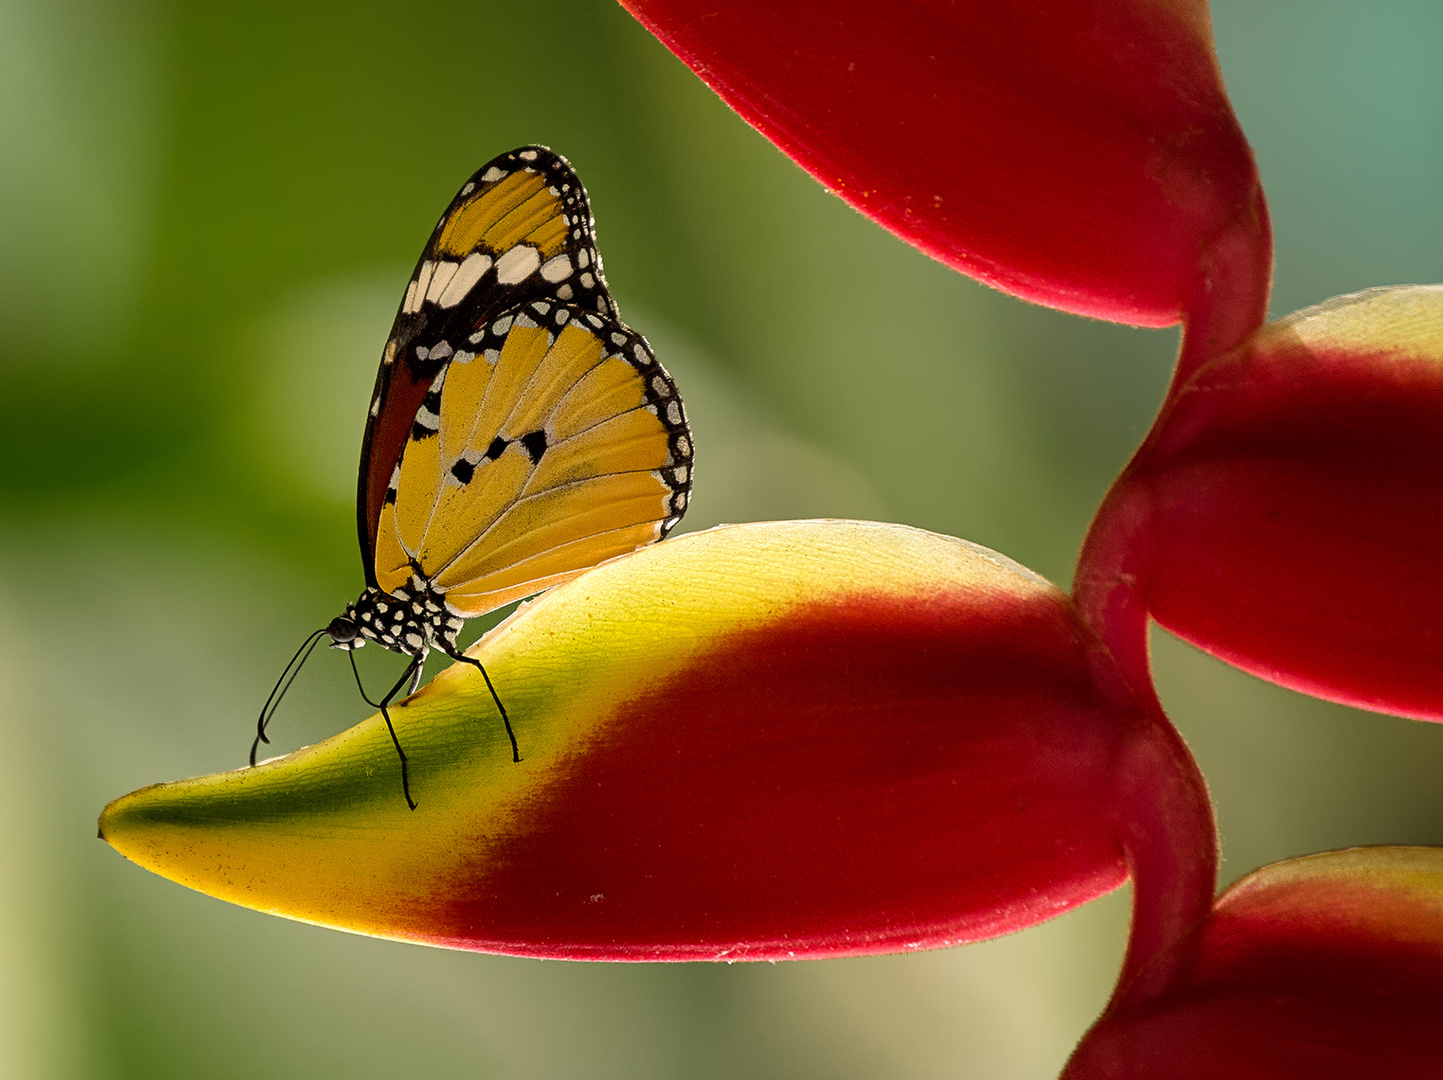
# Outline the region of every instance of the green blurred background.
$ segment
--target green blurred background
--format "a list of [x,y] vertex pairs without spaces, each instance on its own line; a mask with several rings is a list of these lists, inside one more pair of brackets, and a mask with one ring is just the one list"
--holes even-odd
[[[700,474],[688,527],[775,517],[862,516],[907,522],[992,545],[1065,585],[1092,509],[1147,427],[1167,379],[1177,334],[1126,330],[1028,307],[934,265],[829,197],[719,103],[631,19],[611,3],[244,3],[0,0],[0,676],[0,1074],[19,1077],[1051,1077],[1106,998],[1125,936],[1126,892],[1009,940],[942,953],[774,966],[610,966],[518,961],[371,941],[276,920],[194,894],[131,866],[93,837],[103,803],[142,784],[241,765],[256,709],[293,646],[360,589],[351,502],[362,417],[383,338],[418,249],[459,182],[485,159],[520,142],[546,142],[573,159],[591,192],[614,296],[680,381],[694,419]],[[1275,314],[1370,285],[1443,279],[1443,8],[1434,0],[1220,0],[1214,7],[1222,65],[1269,190],[1279,246]],[[1277,858],[1364,842],[1443,843],[1443,730],[1310,701],[1239,674],[1159,634],[1155,644],[1162,697],[1199,756],[1219,805],[1227,881]],[[312,663],[276,725],[282,751],[336,731],[366,714],[334,653]],[[398,662],[367,649],[373,682]]]

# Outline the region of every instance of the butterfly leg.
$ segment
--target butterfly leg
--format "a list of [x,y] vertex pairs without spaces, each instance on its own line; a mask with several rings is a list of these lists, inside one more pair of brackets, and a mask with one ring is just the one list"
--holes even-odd
[[381,711],[400,761],[403,794],[410,809],[414,810],[418,807],[409,794],[408,761],[394,728],[387,707],[409,680],[414,680],[424,660],[424,656],[414,656],[399,680],[379,702],[372,701],[365,692],[355,666],[354,653],[351,652],[351,661],[358,688],[364,700]]
[[491,694],[501,716],[513,753],[513,762],[520,763],[519,748],[507,712],[498,695],[484,667],[480,661],[461,653],[454,648],[447,650],[447,655],[456,661],[469,664],[477,668],[481,673]]
[[410,685],[407,691],[408,696],[415,693],[419,687],[423,677],[424,667],[426,656],[423,654],[417,657],[414,674],[412,676]]

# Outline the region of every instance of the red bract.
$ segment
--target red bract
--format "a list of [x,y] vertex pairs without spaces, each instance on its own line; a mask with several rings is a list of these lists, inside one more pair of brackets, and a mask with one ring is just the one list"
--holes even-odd
[[1174,973],[1161,990],[1141,993],[1125,984],[1106,1013],[1079,1047],[1062,1080],[1215,1080],[1425,1080],[1443,1071],[1438,1026],[1443,1000],[1438,974],[1443,965],[1443,850],[1432,848],[1374,848],[1331,853],[1272,865],[1247,877],[1219,898],[1209,919],[1174,951]]
[[721,5],[693,0],[622,0],[625,5],[734,109],[820,181],[868,216],[942,262],[1024,298],[1074,312],[1150,327],[1169,325],[1188,314],[1226,349],[1263,318],[1272,258],[1266,210],[1251,153],[1237,125],[1217,71],[1206,4],[1200,0],[1092,0],[1049,4],[926,0],[889,4],[852,0],[735,0]]
[[103,837],[133,860],[200,890],[261,910],[380,936],[523,955],[620,960],[793,958],[943,946],[997,935],[1042,921],[1117,887],[1130,871],[1148,904],[1134,929],[1134,967],[1207,912],[1216,868],[1211,812],[1193,761],[1149,699],[1136,697],[1062,592],[1009,561],[970,544],[899,526],[805,521],[727,528],[682,537],[608,564],[553,590],[483,639],[474,652],[506,694],[524,760],[513,764],[480,674],[459,664],[391,713],[410,759],[414,814],[402,800],[394,752],[379,717],[320,745],[256,768],[144,789],[111,804],[100,821]]
[[1175,388],[1147,442],[1114,486],[1093,524],[1077,575],[1079,604],[1132,671],[1142,665],[1146,615],[1213,654],[1275,682],[1343,703],[1419,718],[1443,719],[1443,326],[1443,286],[1379,289],[1332,301],[1263,328],[1238,350],[1208,362]]

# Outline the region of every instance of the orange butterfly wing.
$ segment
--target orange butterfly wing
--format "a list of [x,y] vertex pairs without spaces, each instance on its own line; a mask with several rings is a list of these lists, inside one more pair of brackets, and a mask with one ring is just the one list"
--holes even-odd
[[438,343],[461,341],[504,311],[539,297],[563,303],[615,320],[617,311],[605,287],[587,195],[566,159],[543,147],[528,145],[499,156],[477,170],[456,195],[433,232],[408,285],[383,354],[363,440],[357,502],[358,529],[367,583],[375,586],[375,544],[386,490],[421,405],[447,359],[432,352]]
[[444,594],[451,612],[468,619],[564,580],[604,560],[661,539],[685,511],[691,483],[692,441],[677,389],[642,337],[611,318],[546,299],[511,309],[451,349],[418,412],[384,496],[375,540],[375,579],[380,588],[391,593],[419,575]]

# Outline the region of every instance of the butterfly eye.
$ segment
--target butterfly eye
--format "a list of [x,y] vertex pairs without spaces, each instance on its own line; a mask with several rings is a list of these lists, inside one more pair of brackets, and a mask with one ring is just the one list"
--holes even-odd
[[326,632],[330,637],[332,647],[345,647],[353,643],[358,636],[358,628],[352,620],[344,616],[338,616],[329,623]]

